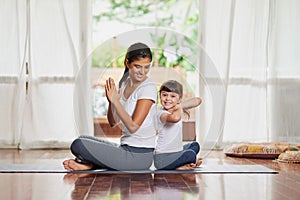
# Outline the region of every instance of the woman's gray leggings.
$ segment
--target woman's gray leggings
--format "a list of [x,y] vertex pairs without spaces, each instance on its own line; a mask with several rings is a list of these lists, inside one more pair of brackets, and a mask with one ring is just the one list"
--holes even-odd
[[75,139],[71,145],[71,152],[76,156],[77,161],[88,164],[93,164],[94,168],[101,169],[128,170],[142,170],[149,169],[152,164],[153,160],[153,154],[154,148],[146,148],[134,147],[126,145],[121,145],[104,140],[89,136],[81,136]]

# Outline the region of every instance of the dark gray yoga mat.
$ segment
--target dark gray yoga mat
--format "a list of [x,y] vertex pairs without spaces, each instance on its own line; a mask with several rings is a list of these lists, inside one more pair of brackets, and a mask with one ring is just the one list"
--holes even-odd
[[[152,169],[146,170],[124,171],[107,170],[103,169],[95,170],[90,170],[71,172],[72,173],[76,173],[99,174],[134,174],[138,173],[143,174],[147,173],[162,174],[195,174],[199,173],[204,174],[225,174],[230,173],[265,174],[274,174],[279,172],[273,170],[261,165],[233,165],[227,164],[223,165],[211,164],[205,164],[193,170],[184,171],[178,170],[158,170]],[[71,173],[64,169],[62,165],[56,164],[0,164],[0,173]]]

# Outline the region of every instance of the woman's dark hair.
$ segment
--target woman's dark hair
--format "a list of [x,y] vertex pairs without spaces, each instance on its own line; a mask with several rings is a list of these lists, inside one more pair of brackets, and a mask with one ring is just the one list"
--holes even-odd
[[124,63],[125,69],[122,77],[120,81],[119,82],[119,88],[120,88],[122,84],[128,77],[128,72],[129,70],[127,66],[126,65],[126,61],[130,64],[131,62],[144,58],[149,58],[152,62],[152,54],[151,50],[146,44],[140,43],[133,43],[127,50],[127,52],[125,56]]
[[[159,90],[159,94],[161,94],[162,91],[168,92],[172,92],[178,94],[180,99],[182,99],[183,95],[183,88],[182,84],[175,80],[169,80],[165,82],[164,82],[161,86]],[[188,118],[190,118],[190,114],[187,110],[183,110],[185,114],[186,114]]]

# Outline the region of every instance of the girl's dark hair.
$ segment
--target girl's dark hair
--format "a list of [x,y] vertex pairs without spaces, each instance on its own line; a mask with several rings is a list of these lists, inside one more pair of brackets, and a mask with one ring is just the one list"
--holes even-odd
[[169,92],[173,92],[179,95],[180,99],[182,98],[183,94],[183,89],[182,84],[181,84],[175,80],[171,80],[164,82],[161,86],[159,92],[160,94],[163,91]]
[[120,81],[119,82],[119,86],[120,88],[122,84],[128,77],[128,72],[129,70],[127,66],[126,65],[126,61],[130,64],[131,62],[144,58],[149,58],[152,62],[152,54],[151,50],[146,44],[140,43],[133,43],[127,50],[127,52],[125,56],[124,63],[125,69],[122,77]]
[[[160,95],[162,91],[168,92],[172,92],[178,94],[180,99],[182,99],[183,95],[183,88],[182,84],[175,80],[169,80],[165,82],[161,85],[159,92]],[[189,119],[190,115],[189,112],[187,110],[183,110],[184,112],[187,116]]]

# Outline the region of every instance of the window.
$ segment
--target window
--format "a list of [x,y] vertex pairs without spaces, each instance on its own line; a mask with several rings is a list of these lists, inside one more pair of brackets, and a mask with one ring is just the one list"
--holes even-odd
[[[115,80],[119,80],[123,72],[123,68],[124,52],[128,45],[123,43],[125,39],[129,40],[130,34],[137,30],[134,34],[140,34],[148,42],[150,47],[154,46],[153,51],[154,58],[153,60],[154,66],[151,70],[151,74],[155,74],[155,80],[158,84],[172,77],[179,80],[184,86],[184,97],[188,97],[194,94],[196,81],[198,74],[194,72],[196,68],[191,60],[191,55],[194,52],[192,43],[196,44],[198,39],[198,24],[199,16],[198,1],[194,0],[184,1],[180,0],[162,1],[149,1],[145,0],[139,1],[133,1],[121,0],[117,1],[101,0],[95,0],[93,7],[93,45],[94,49],[92,57],[93,66],[92,73],[92,82],[94,93],[94,104],[93,109],[95,118],[106,115],[107,108],[107,104],[103,88],[104,81],[108,76],[112,76]],[[193,112],[191,117],[194,118]],[[132,39],[135,39],[133,35]]]

